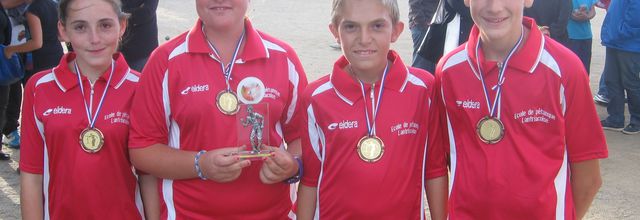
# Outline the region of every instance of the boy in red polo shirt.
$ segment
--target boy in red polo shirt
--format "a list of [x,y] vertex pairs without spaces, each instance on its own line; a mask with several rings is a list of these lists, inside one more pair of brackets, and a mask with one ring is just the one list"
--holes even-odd
[[[396,41],[405,26],[399,20],[396,0],[334,0],[330,29],[343,51],[343,56],[336,61],[332,73],[310,84],[302,95],[301,112],[304,116],[302,144],[304,172],[298,195],[298,219],[311,219],[315,217],[322,219],[424,219],[426,202],[423,198],[425,186],[425,160],[427,131],[433,127],[428,123],[433,85],[433,77],[425,71],[405,66],[397,53],[389,49],[391,43]],[[442,192],[442,206],[446,193],[446,187]],[[440,212],[442,218],[446,212]]]
[[447,135],[435,136],[441,147],[429,147],[427,166],[429,173],[447,175],[447,163],[451,174],[448,206],[450,219],[581,219],[585,214],[601,184],[599,159],[608,157],[607,148],[591,97],[587,76],[581,62],[573,53],[539,31],[534,20],[522,16],[523,8],[531,6],[534,0],[465,0],[465,4],[470,7],[475,25],[467,42],[444,57],[436,68],[436,95],[434,109],[441,118],[440,123],[446,126]]

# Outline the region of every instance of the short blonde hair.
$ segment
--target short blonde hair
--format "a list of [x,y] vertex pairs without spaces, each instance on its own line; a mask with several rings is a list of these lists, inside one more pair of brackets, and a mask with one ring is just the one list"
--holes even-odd
[[[396,0],[378,0],[387,9],[391,18],[393,26],[399,22],[399,10],[398,5]],[[331,22],[332,24],[337,26],[342,13],[342,9],[344,6],[344,2],[348,0],[333,0],[332,6],[331,17]]]

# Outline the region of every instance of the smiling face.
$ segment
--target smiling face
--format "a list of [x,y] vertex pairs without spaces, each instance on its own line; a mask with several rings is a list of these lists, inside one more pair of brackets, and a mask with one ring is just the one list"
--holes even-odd
[[79,65],[100,68],[111,64],[112,56],[117,51],[118,41],[125,31],[126,19],[119,19],[118,15],[110,3],[103,0],[85,0],[79,1],[71,1],[66,10],[66,17],[64,21],[59,22],[58,27],[61,37],[64,41],[69,42],[73,45],[74,51],[77,55],[77,60]]
[[380,0],[345,0],[339,9],[339,15],[330,26],[330,30],[336,39],[341,45],[343,53],[357,76],[362,75],[381,75],[387,63],[387,54],[390,48],[390,44],[397,40],[404,26],[401,22],[394,23],[387,7],[386,8]]
[[499,41],[514,41],[520,36],[523,16],[523,11],[525,7],[529,7],[533,4],[533,0],[464,0],[465,4],[469,7],[474,22],[480,30],[482,40],[484,41],[494,42]]
[[196,7],[199,18],[208,26],[217,29],[228,29],[238,24],[242,25],[250,0],[196,0]]

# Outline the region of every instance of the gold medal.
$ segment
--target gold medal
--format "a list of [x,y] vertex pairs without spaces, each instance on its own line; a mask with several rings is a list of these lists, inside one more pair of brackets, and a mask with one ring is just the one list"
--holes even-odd
[[89,153],[95,153],[101,150],[102,147],[104,143],[104,137],[101,131],[96,128],[86,128],[81,132],[79,141],[82,148],[83,150]]
[[384,145],[381,139],[376,136],[365,136],[359,140],[357,148],[358,154],[360,158],[366,162],[372,163],[378,161],[382,156],[384,152]]
[[504,136],[504,125],[499,119],[487,116],[480,120],[477,124],[477,133],[482,141],[488,144],[493,144],[499,142]]
[[239,101],[237,96],[234,92],[227,90],[225,91],[219,92],[216,98],[216,104],[218,108],[223,114],[228,115],[235,115],[239,110]]

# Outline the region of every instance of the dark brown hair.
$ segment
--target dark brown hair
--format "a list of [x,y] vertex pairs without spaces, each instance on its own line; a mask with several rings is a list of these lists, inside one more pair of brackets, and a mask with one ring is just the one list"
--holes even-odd
[[[59,3],[58,11],[59,19],[62,24],[65,24],[67,18],[69,7],[69,5],[75,0],[60,0]],[[129,14],[122,11],[122,4],[120,0],[102,0],[110,4],[120,20],[126,19],[130,16]]]

